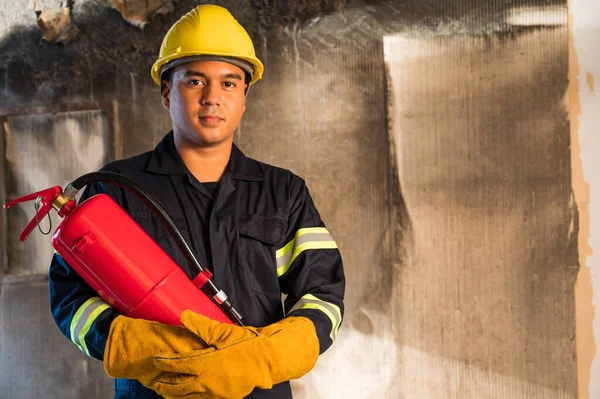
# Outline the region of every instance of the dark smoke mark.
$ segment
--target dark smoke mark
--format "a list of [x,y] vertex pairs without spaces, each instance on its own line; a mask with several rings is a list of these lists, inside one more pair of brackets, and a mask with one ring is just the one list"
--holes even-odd
[[[175,3],[175,12],[155,15],[143,30],[126,23],[118,12],[99,2],[86,2],[73,10],[72,18],[80,33],[74,41],[65,45],[50,44],[44,41],[32,15],[31,25],[14,27],[0,42],[0,108],[7,108],[87,101],[91,102],[130,98],[133,85],[152,84],[149,78],[149,70],[157,55],[162,38],[170,26],[182,15],[197,5],[197,1],[183,0]],[[229,8],[233,14],[247,29],[255,42],[259,57],[263,56],[262,39],[268,36],[280,36],[286,27],[301,29],[318,19],[334,14],[339,15],[343,25],[350,26],[358,21],[352,19],[358,9],[372,29],[360,32],[368,41],[377,40],[383,35],[417,27],[434,30],[442,24],[458,20],[474,26],[485,26],[485,20],[497,20],[509,7],[526,6],[564,5],[566,0],[515,0],[484,2],[473,0],[420,0],[369,0],[251,0],[241,1],[225,0],[217,3]],[[344,36],[336,37],[336,28],[332,27],[331,42],[345,40]]]
[[[10,108],[87,101],[109,101],[114,98],[129,99],[132,84],[150,84],[149,71],[156,58],[162,38],[172,24],[182,15],[196,6],[199,2],[186,0],[175,3],[175,12],[155,15],[150,23],[142,30],[127,23],[118,12],[98,2],[86,2],[72,12],[73,23],[81,30],[78,37],[72,42],[65,45],[48,43],[43,40],[41,33],[34,23],[33,12],[31,25],[14,27],[0,42],[0,94],[0,108]],[[266,32],[276,24],[311,18],[317,13],[332,12],[336,10],[326,2],[307,1],[301,6],[286,2],[253,2],[225,1],[219,3],[229,9],[232,13],[247,29],[256,42],[257,35]]]

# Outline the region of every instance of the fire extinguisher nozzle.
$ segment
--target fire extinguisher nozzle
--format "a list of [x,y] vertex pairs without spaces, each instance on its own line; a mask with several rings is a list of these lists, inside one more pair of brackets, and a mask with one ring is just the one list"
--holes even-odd
[[75,197],[79,190],[72,186],[72,184],[68,184],[63,191],[63,195],[71,199]]

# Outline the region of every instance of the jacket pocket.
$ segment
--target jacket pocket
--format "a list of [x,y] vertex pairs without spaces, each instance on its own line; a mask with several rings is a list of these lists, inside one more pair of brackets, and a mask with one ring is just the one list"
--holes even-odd
[[240,235],[255,239],[268,244],[274,245],[281,241],[287,227],[287,219],[280,215],[268,215],[248,214],[240,219]]
[[240,218],[240,228],[239,233],[240,237],[241,257],[241,262],[252,276],[256,283],[253,288],[255,292],[275,298],[279,298],[280,292],[276,268],[276,254],[277,247],[284,237],[287,226],[287,219],[280,215],[266,215],[250,214]]

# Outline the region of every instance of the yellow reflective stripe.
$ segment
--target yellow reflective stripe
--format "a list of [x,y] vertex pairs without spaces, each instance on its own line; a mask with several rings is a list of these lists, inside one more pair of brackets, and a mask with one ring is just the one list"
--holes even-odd
[[75,330],[83,314],[88,307],[94,302],[99,300],[101,298],[95,297],[89,299],[85,302],[79,308],[73,317],[71,322],[70,329],[70,338],[75,345],[81,350],[83,350],[78,341],[79,336],[75,334]]
[[335,335],[339,329],[342,320],[342,316],[340,308],[336,304],[325,301],[322,300],[311,294],[307,294],[302,297],[309,300],[311,300],[316,301],[326,305],[332,308],[334,312],[336,317],[335,317],[337,322],[335,326]]
[[89,350],[87,349],[87,345],[85,339],[85,337],[89,331],[89,330],[96,319],[102,312],[111,307],[106,303],[101,305],[91,313],[90,317],[86,321],[86,322],[79,335],[79,339],[83,348],[85,354],[90,356]]
[[281,258],[285,255],[289,253],[289,252],[293,247],[295,242],[295,238],[294,238],[287,244],[282,248],[276,251],[276,258]]
[[298,301],[290,311],[288,315],[294,311],[300,309],[312,309],[322,311],[330,320],[332,324],[332,328],[329,336],[332,340],[334,342],[342,320],[340,308],[334,304],[320,299],[311,294],[306,294]]
[[89,331],[89,330],[96,319],[102,312],[111,307],[99,297],[94,297],[89,299],[77,310],[71,322],[70,329],[70,337],[73,343],[82,351],[87,355],[90,356],[85,339],[85,337]]
[[298,230],[294,238],[282,248],[276,251],[277,272],[278,278],[286,273],[295,259],[305,250],[316,249],[336,249],[337,245],[326,228],[322,227],[312,227]]
[[303,228],[299,229],[292,240],[282,248],[276,251],[276,257],[280,257],[284,255],[292,249],[296,238],[303,235],[313,233],[317,233],[315,234],[322,233],[329,234],[328,229],[321,227],[312,227],[310,228]]
[[294,260],[299,256],[301,252],[311,249],[334,249],[338,247],[334,241],[328,241],[326,242],[310,242],[300,245],[296,247],[292,256],[290,260],[283,266],[277,268],[277,274],[279,278],[286,273],[289,269]]

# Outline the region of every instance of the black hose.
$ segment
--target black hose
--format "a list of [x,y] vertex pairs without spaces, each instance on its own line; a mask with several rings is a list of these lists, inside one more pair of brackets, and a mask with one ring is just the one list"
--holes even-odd
[[[204,269],[198,260],[195,254],[159,200],[144,191],[141,186],[131,179],[117,173],[102,171],[85,174],[79,177],[69,184],[65,189],[65,194],[71,196],[75,195],[69,192],[71,187],[79,191],[86,185],[97,182],[107,182],[115,184],[131,191],[147,205],[151,208],[173,237],[189,264],[200,274]],[[243,327],[242,317],[233,306],[229,299],[221,300],[214,299],[223,293],[217,286],[211,277],[206,284],[213,295],[209,295],[217,305],[239,325]]]

